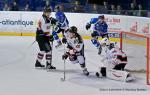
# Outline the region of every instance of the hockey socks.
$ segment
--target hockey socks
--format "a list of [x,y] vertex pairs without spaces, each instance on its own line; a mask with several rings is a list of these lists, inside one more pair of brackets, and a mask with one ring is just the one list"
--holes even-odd
[[44,52],[42,51],[38,53],[37,58],[35,65],[35,67],[45,67],[45,66],[41,64],[41,62],[44,56]]
[[46,68],[49,69],[56,69],[56,67],[52,66],[52,57],[51,52],[47,52],[49,53],[46,53]]

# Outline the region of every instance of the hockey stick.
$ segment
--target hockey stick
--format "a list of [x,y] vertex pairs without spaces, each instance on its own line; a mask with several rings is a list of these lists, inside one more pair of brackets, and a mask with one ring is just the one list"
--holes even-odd
[[[61,81],[65,81],[66,79],[66,62],[64,58],[64,68],[63,72],[64,71],[63,73],[64,75],[62,79],[61,77]],[[65,53],[65,43],[64,45],[64,55]]]
[[32,47],[33,44],[35,44],[36,40],[32,42],[27,48],[28,50],[31,46]]

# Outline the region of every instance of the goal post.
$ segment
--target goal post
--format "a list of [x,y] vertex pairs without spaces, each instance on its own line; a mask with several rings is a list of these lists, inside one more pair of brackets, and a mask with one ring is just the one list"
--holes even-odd
[[128,59],[128,63],[125,69],[128,71],[132,72],[145,73],[146,73],[146,82],[149,86],[150,84],[150,38],[147,36],[141,34],[137,34],[130,32],[120,32],[120,48],[127,53]]

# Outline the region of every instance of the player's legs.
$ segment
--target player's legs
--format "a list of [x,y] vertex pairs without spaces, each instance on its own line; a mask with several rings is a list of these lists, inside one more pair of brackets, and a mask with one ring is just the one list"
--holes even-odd
[[87,75],[89,75],[89,73],[86,67],[85,60],[84,56],[80,55],[76,57],[78,58],[77,59],[82,69],[84,74]]
[[45,66],[41,64],[41,62],[44,56],[45,52],[43,45],[44,41],[44,39],[40,37],[36,37],[38,38],[36,39],[38,43],[40,51],[39,52],[37,56],[36,63],[35,62],[35,67],[45,67]]
[[52,48],[50,43],[49,40],[46,40],[44,44],[44,48],[46,53],[45,59],[46,57],[46,68],[49,69],[55,69],[57,68],[53,66],[52,63]]
[[91,42],[92,40],[92,44],[96,47],[97,47],[98,51],[99,56],[100,55],[102,51],[102,48],[99,41],[98,40],[98,36],[101,36],[96,32],[98,31],[94,31],[91,35],[92,37]]
[[99,36],[97,32],[98,31],[93,31],[92,35],[91,33],[92,39],[91,40],[93,45],[96,47],[99,47],[100,44],[98,40],[98,36]]
[[[47,64],[46,62],[46,67],[50,66],[49,67],[49,69],[53,68],[54,69],[56,68],[51,65],[52,63],[51,64],[52,60],[52,52],[51,54],[52,50],[52,49],[48,38],[41,38],[37,40],[37,41],[39,45],[40,51],[44,51],[42,52],[47,54],[46,55],[45,57],[46,57]],[[39,53],[38,56],[42,56],[40,55],[44,56],[44,54]],[[41,58],[42,61],[43,57],[42,57],[38,57]]]
[[53,31],[52,34],[54,38],[57,42],[56,48],[60,46],[61,45],[62,45],[61,41],[57,33],[58,32]]

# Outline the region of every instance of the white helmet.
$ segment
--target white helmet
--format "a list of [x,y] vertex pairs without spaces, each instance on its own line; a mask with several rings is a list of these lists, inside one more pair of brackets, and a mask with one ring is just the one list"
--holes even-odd
[[110,44],[110,43],[109,39],[106,37],[104,38],[100,41],[101,46],[102,45],[105,45],[103,44],[108,45]]

